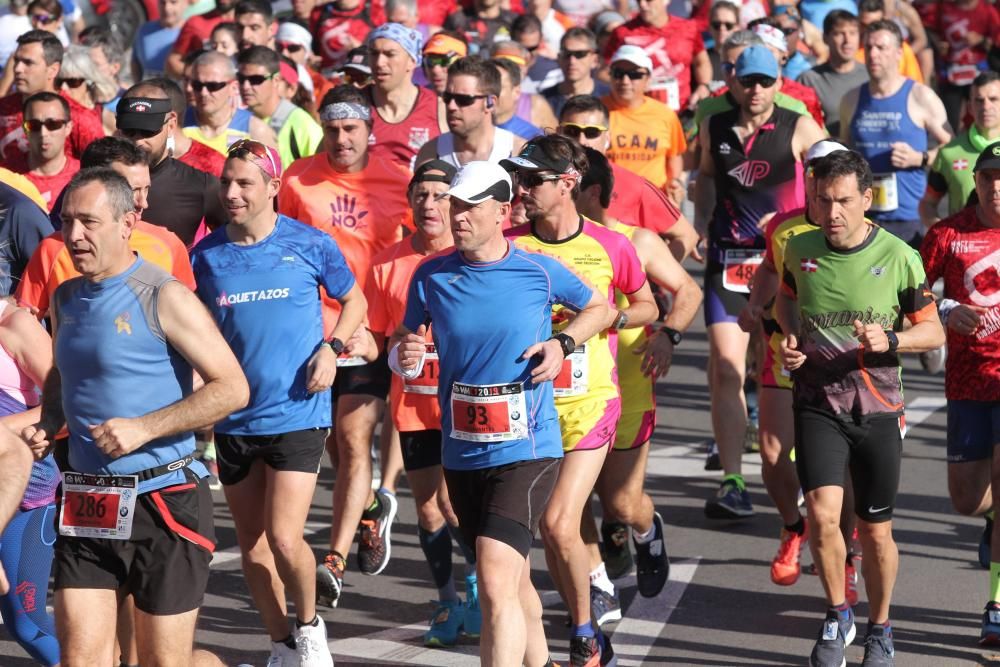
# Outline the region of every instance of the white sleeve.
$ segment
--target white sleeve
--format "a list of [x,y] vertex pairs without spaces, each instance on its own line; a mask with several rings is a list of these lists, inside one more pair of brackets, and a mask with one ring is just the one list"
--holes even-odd
[[388,351],[388,364],[390,369],[398,375],[406,379],[413,379],[419,376],[422,371],[424,365],[426,353],[422,353],[415,368],[408,371],[403,369],[400,365],[399,356],[399,342]]

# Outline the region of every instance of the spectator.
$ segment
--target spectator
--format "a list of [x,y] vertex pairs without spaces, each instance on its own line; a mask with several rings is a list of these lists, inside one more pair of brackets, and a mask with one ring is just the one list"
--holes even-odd
[[189,4],[189,0],[159,0],[158,5],[160,15],[158,20],[147,22],[140,27],[136,35],[133,45],[132,74],[133,80],[139,80],[144,77],[158,76],[164,73],[168,56],[179,35],[184,21],[183,16]]
[[473,0],[473,2],[448,16],[443,28],[463,33],[470,47],[470,54],[487,53],[493,44],[509,39],[511,25],[517,16],[514,12],[502,8],[501,0]]
[[227,21],[218,24],[212,30],[210,37],[211,41],[205,44],[205,47],[223,54],[231,58],[235,58],[239,51],[240,28],[235,22]]
[[593,78],[593,71],[598,66],[597,43],[594,33],[585,28],[573,27],[566,31],[561,40],[558,60],[563,76],[563,81],[541,92],[555,114],[560,114],[567,99],[577,95],[591,95],[598,98],[606,96],[611,90],[605,82]]
[[64,47],[69,44],[69,38],[62,24],[63,8],[59,0],[33,0],[28,6],[28,16],[33,30],[42,30],[55,34]]
[[309,91],[315,105],[332,86],[331,82],[310,66],[313,57],[312,46],[312,36],[303,22],[298,19],[288,19],[279,25],[275,38],[276,48],[281,55],[290,58],[297,66],[300,84]]
[[29,0],[11,0],[9,4],[9,13],[0,16],[0,67],[5,66],[8,59],[16,47],[16,41],[18,37],[32,29],[31,21],[28,15],[28,8]]
[[215,7],[205,14],[190,17],[184,24],[170,54],[167,58],[166,65],[166,74],[171,77],[178,78],[182,75],[184,67],[184,57],[191,53],[199,51],[203,48],[204,43],[210,39],[214,28],[221,23],[233,20],[235,0],[215,0]]
[[835,137],[840,136],[839,106],[841,101],[848,92],[857,88],[868,80],[868,73],[863,64],[858,61],[856,57],[860,47],[860,23],[857,17],[845,10],[838,9],[827,14],[823,26],[823,36],[829,50],[829,60],[803,73],[799,78],[799,82],[815,90],[821,103],[827,128],[831,135]]
[[52,92],[44,91],[35,94],[25,100],[23,107],[25,129],[28,139],[29,151],[21,172],[37,187],[47,206],[52,204],[72,177],[80,168],[79,160],[66,154],[65,145],[72,129],[69,106],[65,99]]

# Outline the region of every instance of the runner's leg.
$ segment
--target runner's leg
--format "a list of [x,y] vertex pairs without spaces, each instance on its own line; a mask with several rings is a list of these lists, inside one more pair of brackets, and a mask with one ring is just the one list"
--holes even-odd
[[380,451],[380,471],[381,487],[395,494],[400,477],[403,472],[403,461],[400,446],[399,433],[393,422],[388,402],[385,408],[379,441]]
[[759,391],[759,437],[761,452],[763,482],[785,526],[792,526],[799,520],[800,516],[797,500],[799,489],[799,482],[794,463],[789,455],[794,445],[794,423],[792,417],[792,394],[790,390],[772,387],[761,387]]
[[[529,612],[529,608],[522,608],[524,579],[528,561],[510,545],[488,537],[480,536],[476,543],[478,577],[480,601],[484,620],[480,640],[480,651],[481,663],[486,667],[501,667],[521,665],[526,656],[527,636],[526,618]],[[532,628],[533,639],[537,640],[537,628]]]
[[814,561],[830,607],[835,607],[844,603],[845,593],[844,574],[844,565],[846,561],[846,546],[840,527],[840,517],[843,501],[843,488],[838,486],[822,486],[806,493],[806,503],[810,526],[809,541]]
[[[32,454],[21,439],[8,429],[0,429],[0,531],[5,528],[20,506],[29,479],[32,463]],[[0,566],[0,594],[7,593],[9,585],[2,566]]]
[[277,572],[294,605],[298,621],[308,623],[316,617],[316,561],[311,549],[304,539],[305,525],[316,485],[317,474],[313,473],[277,470],[265,465],[265,514],[267,542],[273,557]]
[[743,385],[746,371],[746,356],[749,343],[749,335],[739,329],[735,322],[720,322],[708,326],[712,375],[709,381],[713,432],[717,443],[724,475],[741,474],[743,445],[747,426],[746,407]]
[[117,595],[114,589],[102,589],[65,588],[55,591],[55,610],[57,634],[61,651],[61,666],[66,667],[89,667],[115,664],[115,636],[117,613]]
[[331,448],[331,441],[337,450],[338,460],[337,476],[333,492],[333,512],[330,545],[331,551],[337,552],[346,559],[352,544],[364,511],[374,503],[374,494],[371,488],[372,474],[370,451],[373,431],[385,402],[371,395],[359,394],[340,395],[336,401],[335,438],[328,439],[326,447]]
[[149,614],[137,608],[135,615],[136,636],[139,647],[140,664],[158,667],[187,667],[192,664],[194,635],[198,613],[197,609],[175,615],[159,615]]

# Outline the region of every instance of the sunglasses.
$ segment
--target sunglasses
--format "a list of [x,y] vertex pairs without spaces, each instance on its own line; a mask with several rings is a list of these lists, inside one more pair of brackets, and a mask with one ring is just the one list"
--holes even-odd
[[527,51],[531,53],[535,53],[540,47],[541,46],[541,42],[538,43],[533,46],[529,46],[523,45]]
[[58,80],[60,85],[64,85],[70,88],[78,88],[86,83],[86,79],[82,78],[62,78]]
[[238,74],[237,79],[241,85],[248,82],[252,87],[257,87],[269,80],[274,78],[277,74],[277,73],[269,75],[250,75]]
[[50,131],[56,131],[64,128],[70,120],[67,119],[26,119],[23,123],[24,130],[28,133],[38,133],[43,127]]
[[220,82],[222,81],[211,81],[189,80],[192,89],[196,92],[200,92],[205,89],[212,93],[218,92],[223,89],[231,83],[230,81]]
[[568,122],[563,123],[559,126],[560,134],[572,138],[576,138],[582,135],[591,140],[596,139],[609,128],[598,125],[582,125]]
[[46,14],[34,14],[29,18],[33,21],[35,21],[45,25],[48,25],[54,23],[60,19],[54,15]]
[[560,57],[566,59],[571,59],[582,60],[594,53],[595,50],[587,49],[585,50],[565,50],[560,52]]
[[342,71],[343,79],[356,86],[361,87],[368,85],[372,79],[371,75],[351,68],[349,68]]
[[123,129],[119,128],[119,133],[126,138],[133,140],[144,139],[149,139],[159,134],[164,130],[162,128],[155,130],[149,130],[136,128],[128,129]]
[[441,96],[446,105],[454,101],[457,106],[462,107],[468,107],[475,103],[476,100],[487,98],[489,96],[484,94],[478,95],[457,94],[448,92],[444,92]]
[[767,89],[775,85],[777,79],[767,76],[754,74],[741,77],[738,78],[740,85],[745,88],[749,88],[758,85],[763,88]]
[[789,26],[791,27],[780,28],[784,35],[789,36],[795,34],[799,32],[799,28],[796,26]]
[[230,146],[227,152],[227,157],[243,157],[249,154],[269,164],[271,168],[271,174],[277,174],[278,170],[273,158],[265,145],[259,142],[248,139],[241,139]]
[[519,185],[526,189],[536,188],[546,182],[560,180],[561,174],[553,174],[541,175],[537,173],[529,172],[516,172],[515,174]]
[[436,67],[442,67],[446,68],[452,64],[457,57],[453,55],[443,54],[430,54],[423,56],[423,60],[426,65],[431,68]]
[[733,29],[738,25],[734,22],[717,21],[713,21],[709,23],[713,29],[718,30],[724,29],[729,30]]
[[277,42],[278,49],[283,52],[286,51],[292,53],[297,53],[305,48],[303,45],[297,43],[287,42]]
[[613,79],[620,80],[627,78],[633,81],[639,80],[645,78],[648,74],[641,70],[627,70],[616,68],[611,68],[611,75]]

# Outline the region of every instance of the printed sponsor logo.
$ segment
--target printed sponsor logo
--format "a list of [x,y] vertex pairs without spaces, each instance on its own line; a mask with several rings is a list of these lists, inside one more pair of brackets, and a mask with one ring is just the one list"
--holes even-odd
[[228,294],[224,292],[216,299],[217,305],[221,307],[233,306],[237,304],[282,299],[288,298],[289,294],[289,288],[276,288],[272,289],[244,291],[243,292]]
[[760,160],[749,160],[729,170],[728,174],[736,179],[739,183],[745,187],[753,187],[757,181],[764,178],[769,174],[771,167],[768,162]]

